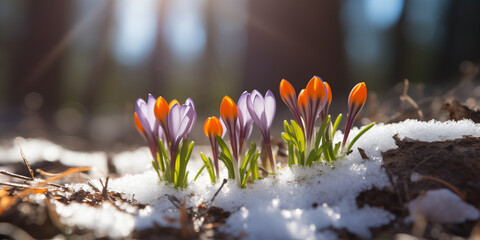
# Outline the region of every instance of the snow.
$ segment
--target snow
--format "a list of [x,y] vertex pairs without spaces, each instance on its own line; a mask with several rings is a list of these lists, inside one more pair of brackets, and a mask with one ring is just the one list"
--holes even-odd
[[93,229],[96,237],[103,237],[108,236],[112,238],[118,238],[127,237],[132,231],[134,229],[135,219],[134,215],[117,210],[113,205],[107,202],[100,208],[96,208],[83,204],[73,202],[68,205],[56,202],[55,205],[61,221],[64,224],[71,227],[77,227],[81,229]]
[[[99,151],[89,153],[69,150],[64,148],[45,139],[27,139],[19,138],[20,145],[24,153],[30,164],[43,160],[48,161],[58,161],[65,165],[74,167],[83,166],[91,166],[105,173],[108,172],[107,163],[107,154]],[[20,149],[15,139],[8,144],[0,146],[0,156],[2,156],[2,161],[7,162],[24,162],[20,154]],[[101,175],[92,171],[93,176],[99,177]]]
[[463,201],[458,195],[447,189],[437,189],[433,190],[427,191],[425,195],[418,196],[416,199],[408,203],[408,207],[410,214],[408,221],[411,221],[419,217],[423,217],[430,221],[440,223],[451,223],[449,224],[461,223],[467,220],[477,220],[480,216],[480,212],[473,206]]
[[[277,174],[258,181],[244,189],[240,189],[232,179],[227,182],[212,204],[232,213],[221,231],[248,239],[337,239],[336,233],[331,229],[345,229],[363,238],[369,238],[371,234],[369,229],[387,224],[394,219],[394,215],[381,208],[367,206],[358,209],[355,200],[359,193],[375,186],[379,188],[390,187],[387,175],[381,167],[382,162],[381,152],[397,148],[392,137],[397,134],[399,138],[409,138],[424,141],[440,141],[460,138],[466,135],[480,137],[480,125],[468,120],[441,122],[436,121],[424,122],[409,120],[397,124],[377,124],[356,143],[351,154],[339,160],[332,166],[317,164],[309,168],[296,166],[292,168],[283,168]],[[122,213],[106,203],[104,208],[91,208],[77,204],[66,206],[57,206],[57,210],[61,210],[62,222],[95,230],[100,234],[107,234],[111,237],[125,237],[134,229],[144,229],[155,225],[179,227],[178,223],[166,221],[164,217],[178,218],[179,212],[169,200],[169,196],[174,196],[181,201],[185,200],[188,208],[204,202],[209,202],[220,186],[220,182],[212,186],[205,170],[196,182],[191,182],[185,190],[176,190],[159,180],[150,163],[151,158],[146,147],[137,150],[120,153],[112,157],[117,169],[123,176],[109,181],[109,190],[125,193],[128,198],[135,198],[138,202],[151,205],[148,210],[134,213]],[[196,146],[188,167],[189,179],[192,180],[202,165],[198,152],[202,150],[208,157],[211,153],[208,146]],[[45,146],[52,147],[51,143],[41,141],[35,143],[44,146],[39,149],[33,144],[22,144],[24,151],[33,156],[46,154]],[[363,148],[371,160],[363,160],[356,148]],[[68,151],[60,148],[57,158],[62,159]],[[0,147],[0,153],[9,156],[11,150]],[[334,138],[339,141],[344,137],[338,131]],[[222,168],[221,177],[227,177],[226,169]],[[89,218],[74,212],[86,213],[90,211]],[[358,133],[359,129],[353,128],[351,137]],[[30,139],[26,143],[38,140]],[[82,163],[88,162],[78,159]]]

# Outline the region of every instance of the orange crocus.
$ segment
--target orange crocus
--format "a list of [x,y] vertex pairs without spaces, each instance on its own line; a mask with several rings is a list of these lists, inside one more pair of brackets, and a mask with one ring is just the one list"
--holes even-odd
[[141,135],[145,137],[146,136],[146,132],[142,125],[141,125],[140,121],[136,112],[135,111],[134,116],[135,125],[138,131]]
[[225,96],[222,101],[221,103],[220,110],[220,115],[222,119],[230,121],[236,119],[238,116],[238,111],[237,107],[235,103],[230,97],[226,96]]
[[170,110],[172,108],[174,104],[176,104],[180,105],[179,101],[177,99],[173,99],[168,105]]
[[348,100],[349,108],[350,106],[351,105],[362,105],[365,103],[367,96],[367,91],[366,84],[363,82],[361,82],[354,87],[350,93]]
[[296,94],[294,89],[293,87],[287,80],[283,79],[282,79],[280,83],[280,94],[283,101],[288,105],[291,98],[295,99],[296,98]]
[[363,107],[367,97],[367,90],[366,86],[364,82],[361,82],[354,87],[350,93],[348,100],[348,115],[345,130],[344,138],[342,144],[342,150],[346,144],[351,127],[352,128],[354,120]]
[[327,90],[327,104],[330,104],[332,100],[332,94],[331,89],[328,83],[324,81],[323,83],[324,83]]
[[214,117],[209,117],[205,122],[204,127],[204,131],[206,136],[210,138],[213,137],[215,137],[215,135],[222,136],[223,132],[223,129],[221,124],[218,118]]
[[225,96],[222,101],[221,103],[220,110],[220,116],[222,119],[227,129],[233,154],[235,159],[238,164],[238,151],[236,131],[236,126],[238,114],[238,110],[236,105],[234,101],[229,97]]
[[170,108],[169,104],[167,102],[164,98],[160,96],[155,102],[154,113],[156,117],[162,124],[166,124],[168,121],[168,115]]
[[302,117],[304,122],[306,122],[308,118],[307,118],[309,114],[308,101],[307,94],[305,89],[302,89],[299,94],[297,103],[300,116]]
[[317,100],[318,99],[323,99],[325,96],[325,89],[324,85],[319,77],[315,76],[308,82],[306,89],[307,95],[309,99]]
[[324,82],[327,92],[327,98],[326,103],[324,107],[320,113],[320,119],[323,123],[323,120],[327,117],[329,109],[332,99],[332,94],[331,89],[328,83],[326,82]]
[[282,79],[280,83],[280,94],[282,99],[292,113],[295,119],[302,128],[303,130],[304,128],[303,123],[301,120],[300,114],[298,109],[297,98],[296,93],[294,88],[287,80],[283,79]]

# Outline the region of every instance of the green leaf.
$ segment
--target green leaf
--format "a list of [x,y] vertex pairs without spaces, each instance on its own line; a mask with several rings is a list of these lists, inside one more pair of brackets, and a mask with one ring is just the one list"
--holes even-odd
[[333,140],[335,133],[337,130],[342,118],[342,114],[339,114],[337,117],[333,126],[332,133],[332,140]]
[[228,147],[225,142],[220,136],[216,135],[216,139],[222,152],[226,157],[232,161],[232,155]]
[[245,159],[242,163],[240,167],[240,172],[245,171],[245,169],[247,166],[247,165],[251,160],[251,159],[255,153],[256,149],[256,144],[253,142],[252,141],[249,149],[245,157]]
[[158,164],[156,161],[152,161],[152,165],[156,172],[158,176],[160,181],[162,180],[162,177],[161,177],[159,169]]
[[214,172],[213,164],[211,159],[206,157],[203,153],[200,153],[202,161],[203,159],[204,165],[205,167],[206,165],[207,171],[208,173],[212,184],[214,184],[216,181],[215,170]]
[[206,165],[205,163],[201,168],[196,175],[194,179],[195,182],[199,176],[204,169],[205,169]]
[[254,158],[255,159],[251,162],[252,174],[252,180],[254,180],[259,179],[258,164],[258,159],[260,155],[260,151],[259,153],[258,150]]
[[318,149],[313,149],[309,154],[307,158],[306,164],[307,166],[311,166],[312,164],[312,162],[316,160],[318,151],[321,151]]
[[285,132],[282,132],[281,136],[283,140],[287,143],[291,142],[292,140],[289,134]]
[[331,117],[329,114],[324,120],[316,135],[315,148],[318,149],[320,145],[320,141],[323,137],[326,129],[330,121]]
[[293,144],[292,142],[288,142],[288,161],[289,167],[290,167],[295,164],[299,164],[295,161],[295,158]]
[[305,148],[305,139],[302,128],[293,120],[291,120],[291,122],[295,135],[295,137],[298,142],[298,149],[300,152],[304,152]]
[[235,179],[235,175],[233,165],[231,158],[229,158],[223,153],[225,152],[221,152],[220,155],[219,159],[223,162],[228,171],[228,175],[229,179]]
[[159,143],[160,141],[159,146],[161,154],[160,155],[162,164],[165,164],[164,178],[165,179],[169,182],[173,182],[172,179],[173,177],[171,176],[170,163],[166,150],[163,143],[163,139],[162,141],[160,138]]
[[347,150],[348,153],[352,147],[357,140],[365,133],[372,128],[375,124],[375,122],[374,122],[370,124],[360,131],[351,142],[348,147]]
[[341,142],[337,142],[339,143],[335,144],[335,147],[333,152],[336,157],[337,155],[341,145]]

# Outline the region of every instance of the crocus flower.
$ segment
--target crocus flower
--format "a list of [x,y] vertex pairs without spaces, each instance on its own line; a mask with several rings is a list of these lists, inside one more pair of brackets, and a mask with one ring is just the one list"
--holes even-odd
[[307,95],[305,89],[302,89],[299,94],[297,103],[298,109],[299,114],[303,120],[302,123],[303,121],[302,125],[306,124],[308,119],[309,119],[310,114],[308,100]]
[[367,90],[366,86],[364,82],[362,82],[358,84],[351,90],[348,100],[348,115],[345,130],[344,138],[342,144],[342,150],[345,145],[351,128],[356,117],[362,108],[366,100],[367,96]]
[[170,106],[164,98],[160,96],[156,101],[155,104],[154,109],[154,113],[157,120],[158,120],[164,131],[167,139],[171,139],[170,138],[168,130],[168,114],[170,110]]
[[247,104],[248,92],[245,91],[240,97],[237,103],[238,113],[238,118],[236,132],[237,130],[238,144],[238,150],[240,155],[242,154],[244,141],[245,142],[250,136],[253,128],[253,120],[250,115],[248,111]]
[[276,110],[276,103],[275,98],[272,92],[268,90],[264,98],[257,90],[253,90],[251,94],[248,95],[247,103],[247,107],[251,117],[255,123],[259,128],[262,134],[267,150],[269,156],[270,162],[271,167],[274,174],[276,173],[276,167],[275,160],[273,157],[270,140],[270,129],[272,125]]
[[322,110],[320,114],[320,119],[323,123],[323,121],[328,115],[328,111],[332,100],[332,94],[331,89],[328,83],[324,81],[323,83],[324,83],[327,90],[327,100],[325,106]]
[[156,158],[156,154],[158,151],[158,139],[164,139],[164,135],[163,131],[159,126],[159,121],[155,117],[154,111],[155,99],[151,94],[149,94],[147,102],[140,98],[136,101],[134,118],[137,129],[147,142],[152,155],[155,160]]
[[223,128],[218,118],[214,117],[209,117],[205,122],[204,127],[204,131],[206,136],[209,138],[212,149],[212,151],[217,180],[219,179],[219,175],[218,156],[218,145],[217,141],[215,137],[217,135],[221,137],[223,136]]
[[327,101],[327,90],[322,80],[318,76],[314,76],[307,85],[306,90],[306,94],[308,99],[309,105],[309,109],[310,115],[306,125],[307,131],[306,130],[307,136],[307,140],[309,143],[313,134],[315,122],[318,117],[320,113],[323,109]]
[[232,149],[233,155],[236,161],[238,162],[238,158],[237,137],[237,133],[236,128],[238,116],[238,111],[237,107],[235,103],[230,97],[226,96],[222,100],[220,108],[220,116],[227,130],[229,136],[230,142]]
[[283,101],[288,107],[292,113],[294,117],[296,122],[302,127],[302,130],[304,128],[303,123],[300,117],[300,114],[298,109],[296,92],[292,85],[286,80],[282,79],[280,83],[280,88],[279,86],[280,91],[280,95]]
[[168,130],[170,137],[170,152],[171,156],[170,163],[170,168],[172,172],[172,177],[174,172],[175,166],[175,162],[179,144],[189,136],[192,130],[197,118],[194,105],[192,99],[188,99],[181,107],[178,103],[174,103],[170,110],[168,114]]

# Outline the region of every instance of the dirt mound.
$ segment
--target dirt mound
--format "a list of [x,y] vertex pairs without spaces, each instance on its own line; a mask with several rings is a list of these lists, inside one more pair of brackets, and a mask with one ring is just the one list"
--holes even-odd
[[[384,208],[397,216],[397,220],[386,226],[376,230],[376,235],[382,235],[388,233],[393,234],[401,232],[410,233],[415,224],[405,224],[404,219],[408,214],[407,203],[426,191],[436,189],[449,187],[442,182],[449,184],[458,189],[468,203],[480,208],[480,138],[466,136],[461,139],[446,141],[426,142],[418,141],[406,138],[402,140],[394,136],[398,148],[382,153],[385,168],[394,189],[372,189],[361,193],[357,198],[357,203],[360,208],[366,205]],[[467,222],[462,224],[440,224],[428,223],[423,231],[424,235],[417,237],[438,238],[438,232],[452,236],[469,237],[475,222]],[[415,172],[423,180],[417,181],[412,181],[412,176]]]

